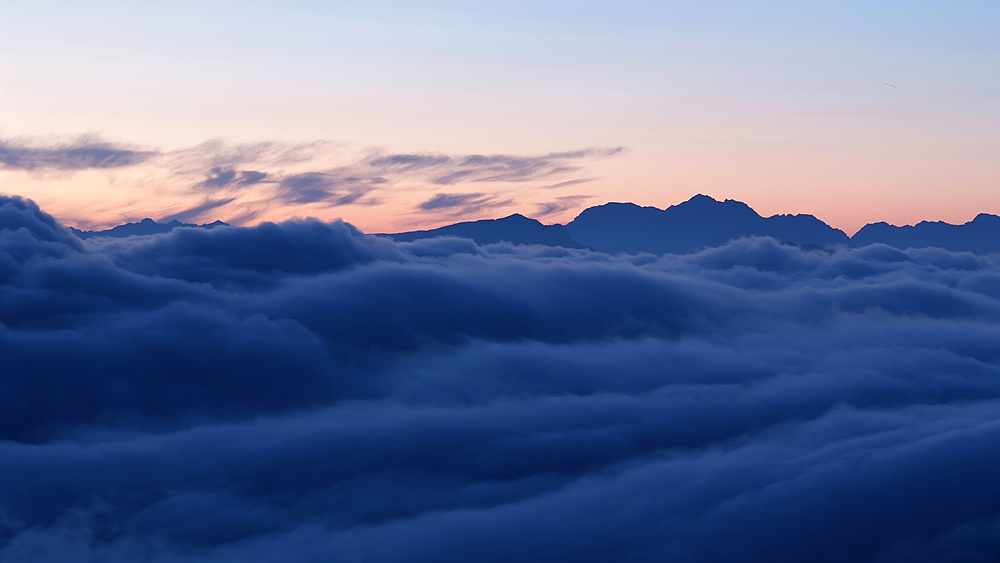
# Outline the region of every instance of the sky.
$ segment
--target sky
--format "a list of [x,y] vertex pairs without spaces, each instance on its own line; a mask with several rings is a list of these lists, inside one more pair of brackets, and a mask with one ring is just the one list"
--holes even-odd
[[146,217],[249,225],[298,217],[341,218],[368,232],[409,230],[520,212],[548,223],[569,221],[585,207],[616,200],[666,208],[699,193],[744,201],[763,215],[807,212],[851,234],[868,222],[969,221],[979,212],[1000,213],[1000,65],[1000,4],[994,1],[835,1],[345,2],[170,1],[5,2],[0,19],[0,193],[31,198],[65,224],[95,229]]

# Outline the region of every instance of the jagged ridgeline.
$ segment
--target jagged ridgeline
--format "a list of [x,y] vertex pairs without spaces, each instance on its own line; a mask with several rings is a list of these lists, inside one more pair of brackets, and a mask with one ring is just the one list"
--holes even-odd
[[697,195],[689,200],[662,210],[654,207],[641,207],[631,203],[610,203],[585,210],[567,226],[574,239],[593,249],[610,253],[625,252],[630,253],[647,252],[658,254],[671,253],[680,254],[723,245],[732,240],[754,236],[768,236],[780,241],[803,246],[809,245],[822,246],[849,244],[850,239],[843,231],[833,228],[811,215],[779,215],[763,218],[745,203],[734,200],[718,201],[706,195]]
[[623,253],[683,254],[724,245],[732,240],[749,237],[771,237],[780,242],[808,248],[826,248],[840,245],[858,247],[879,243],[903,249],[937,247],[953,251],[1000,252],[1000,217],[981,213],[971,222],[961,225],[925,221],[913,226],[896,227],[883,222],[868,224],[852,237],[809,214],[761,216],[745,203],[734,200],[719,201],[705,195],[696,195],[687,201],[664,209],[642,207],[632,203],[610,203],[586,209],[567,225],[546,225],[518,214],[500,219],[457,223],[437,229],[387,235],[400,242],[443,236],[469,238],[481,245],[503,241],[524,244],[540,244],[573,248],[584,247],[608,253]]
[[[532,244],[570,248],[585,248],[615,254],[622,253],[685,254],[724,245],[731,241],[748,237],[770,237],[780,242],[806,248],[855,247],[883,244],[902,249],[935,247],[953,251],[968,251],[982,254],[1000,251],[1000,216],[982,213],[970,222],[961,225],[923,221],[914,226],[895,226],[882,222],[868,224],[851,237],[810,214],[761,216],[745,203],[730,199],[720,201],[705,195],[696,195],[685,202],[662,209],[641,206],[631,203],[610,203],[588,208],[567,225],[545,225],[538,221],[517,213],[504,218],[461,222],[434,229],[381,235],[403,242],[439,237],[454,237],[470,239],[480,245],[501,243]],[[179,227],[213,228],[228,225],[220,221],[199,225],[173,221],[160,223],[147,218],[139,222],[126,224],[102,231],[71,230],[80,238],[141,236],[168,232]]]

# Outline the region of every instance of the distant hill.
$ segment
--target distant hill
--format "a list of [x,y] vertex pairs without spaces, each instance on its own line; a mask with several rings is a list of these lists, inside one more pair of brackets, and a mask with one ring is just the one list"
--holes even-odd
[[148,218],[144,218],[141,222],[123,224],[103,231],[84,231],[73,228],[69,228],[78,238],[85,239],[99,237],[105,237],[122,238],[132,236],[157,234],[169,232],[180,227],[187,227],[212,228],[220,226],[229,226],[228,224],[220,221],[202,225],[183,223],[176,220],[165,223],[159,223]]
[[853,246],[864,246],[875,243],[881,243],[903,249],[910,248],[938,247],[953,251],[968,251],[979,253],[1000,252],[1000,216],[982,213],[978,215],[971,221],[961,225],[938,222],[923,221],[913,226],[894,226],[884,222],[867,224],[850,239]]
[[734,200],[719,201],[704,195],[698,195],[682,203],[663,209],[643,207],[630,203],[611,203],[586,209],[566,227],[574,240],[596,250],[613,253],[624,252],[629,253],[648,252],[656,254],[692,252],[702,248],[720,246],[731,240],[751,236],[770,236],[780,241],[798,245],[817,246],[849,244],[850,239],[844,232],[833,228],[811,215],[776,215],[765,219],[744,203]]
[[538,221],[518,214],[502,218],[457,223],[436,229],[384,235],[401,242],[408,242],[421,239],[445,236],[468,238],[480,245],[507,242],[518,244],[535,244],[573,248],[582,248],[583,246],[573,239],[564,225],[544,225]]

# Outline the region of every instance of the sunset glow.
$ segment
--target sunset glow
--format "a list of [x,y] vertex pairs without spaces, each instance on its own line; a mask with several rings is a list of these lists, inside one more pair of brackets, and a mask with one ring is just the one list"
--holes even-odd
[[[996,195],[1000,173],[1000,75],[998,67],[1000,7],[994,2],[900,2],[721,2],[527,3],[265,2],[40,2],[5,6],[0,26],[0,150],[10,153],[96,144],[151,153],[146,158],[100,167],[49,161],[29,169],[0,157],[0,192],[31,197],[68,224],[100,227],[148,217],[251,224],[294,217],[342,218],[369,232],[386,232],[520,213],[549,222],[568,222],[585,207],[618,200],[665,208],[697,193],[745,201],[763,214],[810,213],[851,234],[868,222],[967,221],[980,212],[1000,212]],[[382,155],[427,155],[452,159],[437,167],[375,167],[365,164]],[[204,189],[204,182],[239,169],[265,173],[266,181]],[[289,194],[291,179],[312,173],[313,197]],[[442,193],[474,203],[429,209],[420,206]],[[470,156],[499,157],[473,171],[461,165]],[[553,153],[570,155],[528,170]]]

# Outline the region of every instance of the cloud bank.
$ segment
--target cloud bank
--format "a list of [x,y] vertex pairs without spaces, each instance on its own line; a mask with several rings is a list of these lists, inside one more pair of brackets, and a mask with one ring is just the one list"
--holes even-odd
[[911,561],[993,561],[1000,533],[1000,267],[998,256],[885,247],[807,251],[759,237],[685,256],[619,256],[549,247],[486,245],[451,237],[400,243],[366,235],[344,223],[293,222],[248,228],[184,229],[146,237],[80,241],[28,200],[1,198],[0,220],[0,560],[7,561]]

